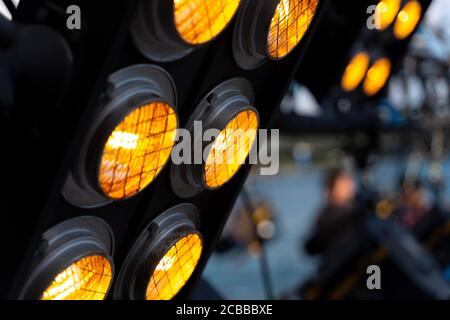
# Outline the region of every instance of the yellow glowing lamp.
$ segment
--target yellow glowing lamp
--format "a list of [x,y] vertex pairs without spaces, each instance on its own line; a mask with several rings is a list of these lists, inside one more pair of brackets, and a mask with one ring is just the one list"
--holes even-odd
[[171,208],[160,214],[144,228],[142,232],[129,252],[123,264],[121,271],[116,280],[114,295],[115,299],[148,300],[168,300],[174,298],[187,284],[197,268],[202,255],[203,247],[203,239],[198,229],[200,215],[197,208],[191,204],[184,203]]
[[421,19],[422,15],[422,7],[419,1],[413,0],[407,3],[398,14],[397,19],[394,26],[394,34],[397,39],[402,40],[406,38],[411,35],[418,25]]
[[341,81],[341,86],[344,91],[349,92],[354,90],[360,85],[364,78],[366,74],[369,67],[370,59],[369,54],[362,52],[355,55],[347,66]]
[[165,254],[158,263],[149,281],[146,291],[146,300],[169,300],[176,296],[188,281],[195,270],[201,256],[203,247],[202,240],[198,234],[192,233],[178,240]]
[[319,9],[320,0],[275,0],[253,1],[249,1],[243,1],[241,10],[239,12],[234,32],[233,45],[233,54],[237,63],[241,68],[249,70],[257,68],[267,60],[277,61],[286,58],[302,41],[313,23]]
[[254,110],[246,110],[241,112],[229,121],[225,128],[221,131],[219,135],[215,140],[207,159],[204,170],[204,177],[206,186],[212,189],[220,187],[232,179],[232,178],[238,171],[247,158],[256,138],[257,132],[259,126],[258,121],[258,116]]
[[366,78],[364,82],[364,90],[365,94],[369,96],[373,96],[379,92],[386,84],[391,74],[391,70],[392,66],[390,60],[387,58],[381,58],[374,63],[370,68],[367,73]]
[[117,126],[111,134],[104,148],[100,166],[99,183],[104,194],[112,199],[125,199],[141,191],[151,183],[159,173],[169,158],[174,145],[178,123],[176,113],[171,106],[163,102],[153,102],[135,109],[128,114]]
[[180,35],[186,43],[194,45],[200,45],[208,42],[212,40],[224,30],[234,16],[240,4],[240,0],[174,0],[174,14],[176,27]]
[[315,15],[318,4],[318,0],[281,0],[278,4],[274,15],[271,21],[267,42],[269,57],[276,60],[283,58],[289,54],[299,44],[310,25]]
[[173,164],[171,174],[171,185],[173,190],[179,197],[188,198],[207,190],[211,191],[220,188],[233,179],[249,157],[257,137],[259,126],[259,115],[257,110],[254,106],[255,99],[252,84],[243,78],[235,78],[222,83],[209,92],[200,102],[197,106],[188,122],[186,127],[193,137],[196,133],[196,124],[200,123],[206,138],[203,142],[201,148],[194,144],[191,145],[192,150],[197,149],[198,157],[194,157],[192,163],[179,165]]
[[378,23],[381,30],[387,29],[393,22],[397,16],[399,12],[401,5],[401,0],[383,0],[378,3],[376,10],[376,14],[377,14],[376,18]]
[[222,33],[231,22],[238,11],[241,0],[142,0],[131,27],[131,33],[136,46],[142,54],[152,60],[163,62],[178,60],[199,47],[211,42]]
[[81,259],[72,264],[67,268],[56,276],[51,284],[41,296],[41,300],[103,300],[107,295],[112,279],[112,268],[110,263],[105,257],[99,256],[89,256]]
[[104,300],[109,293],[114,275],[114,267],[112,258],[114,237],[110,227],[106,222],[98,218],[90,216],[83,216],[64,221],[46,231],[42,236],[40,243],[46,244],[32,263],[29,277],[20,295],[20,299],[34,300]]
[[169,161],[176,137],[178,126],[178,117],[176,111],[176,91],[173,81],[168,73],[161,68],[153,65],[140,64],[131,66],[117,71],[107,79],[111,89],[98,104],[95,115],[90,123],[90,127],[86,132],[84,143],[79,153],[79,158],[68,178],[63,190],[63,195],[68,202],[78,207],[88,208],[97,207],[115,201],[125,200],[140,193],[154,181]]

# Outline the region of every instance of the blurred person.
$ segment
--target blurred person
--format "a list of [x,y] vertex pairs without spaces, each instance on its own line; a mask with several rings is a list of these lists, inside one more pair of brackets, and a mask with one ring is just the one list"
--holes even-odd
[[364,210],[360,210],[357,199],[358,193],[357,183],[352,175],[344,169],[335,168],[328,171],[325,177],[323,185],[324,193],[324,206],[320,211],[312,235],[305,245],[305,249],[309,254],[321,256],[317,271],[309,280],[302,284],[292,293],[291,297],[309,300],[323,299],[322,293],[326,292],[329,284],[339,280],[346,273],[354,258],[366,244],[367,236],[361,224]]
[[401,214],[399,218],[402,224],[408,227],[414,226],[417,222],[427,214],[431,209],[427,198],[425,189],[420,181],[413,182],[407,181],[403,177],[400,182],[401,192],[400,196],[401,206]]
[[324,253],[333,243],[338,237],[347,231],[349,226],[360,216],[360,211],[355,208],[355,201],[357,190],[356,183],[353,177],[346,171],[342,169],[331,169],[327,174],[324,182],[325,198],[325,205],[321,210],[312,236],[306,245],[307,251],[311,254],[317,254]]

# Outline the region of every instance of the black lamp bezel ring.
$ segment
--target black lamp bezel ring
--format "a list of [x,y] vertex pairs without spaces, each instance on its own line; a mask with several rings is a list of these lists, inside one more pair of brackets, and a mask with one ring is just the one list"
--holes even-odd
[[396,15],[394,19],[388,27],[384,29],[374,29],[376,30],[365,28],[362,32],[362,38],[365,38],[367,43],[372,45],[382,43],[385,44],[389,44],[397,42],[407,41],[408,38],[412,37],[424,18],[424,7],[423,3],[419,0],[417,0],[421,7],[421,16],[417,24],[412,32],[406,38],[402,39],[397,38],[394,31],[398,18],[399,13],[403,10],[405,6],[413,0],[401,0],[399,10]]
[[[182,58],[189,54],[196,49],[206,46],[216,40],[230,25],[235,17],[230,20],[221,32],[207,42],[200,44],[196,44],[188,43],[181,35],[176,26],[174,5],[173,1],[161,0],[141,0],[134,20],[131,27],[131,33],[135,44],[139,51],[148,59],[159,62],[171,62]],[[236,10],[235,16],[240,8],[241,2]]]
[[[235,60],[240,67],[245,70],[252,70],[258,68],[268,60],[273,61],[279,61],[288,57],[295,50],[292,50],[285,56],[278,58],[271,57],[269,53],[268,43],[268,39],[271,23],[277,8],[281,0],[260,0],[255,4],[253,0],[243,0],[241,13],[239,13],[233,39],[233,52]],[[315,22],[318,19],[321,1],[322,0],[318,0],[317,7],[313,18],[304,36]],[[300,44],[301,40],[296,46]]]
[[[173,1],[161,1],[141,0],[134,20],[131,26],[131,34],[135,44],[139,51],[148,59],[159,62],[171,62],[182,58],[192,52],[196,47],[186,43],[181,37],[176,29],[174,17],[174,9]],[[170,19],[166,17],[173,17]]]
[[[190,131],[193,138],[191,149],[196,150],[194,145],[202,143],[202,153],[213,142],[197,141],[203,137],[194,137],[194,121],[202,121],[203,125],[203,132],[208,129],[212,129],[223,130],[229,122],[241,112],[248,110],[254,111],[257,116],[259,125],[259,114],[257,110],[254,106],[255,102],[255,97],[252,85],[248,80],[241,78],[234,78],[220,84],[211,91],[201,100],[187,124],[186,129]],[[205,164],[202,158],[202,164],[194,164],[194,154],[192,154],[192,164],[182,164],[180,165],[172,164],[171,173],[171,186],[176,195],[182,198],[190,198],[203,191],[208,190],[215,190],[221,187],[213,188],[208,187],[204,180],[204,170]]]
[[[128,200],[140,193],[134,194],[124,199],[110,199],[103,191],[99,185],[98,178],[103,149],[111,133],[125,117],[137,108],[153,102],[167,103],[177,113],[177,102],[175,85],[169,74],[161,68],[153,65],[142,64],[129,67],[120,70],[111,75],[108,80],[108,90],[100,101],[97,114],[87,134],[78,159],[67,180],[63,190],[63,195],[68,202],[78,207],[85,208],[95,208],[116,201]],[[179,125],[179,118],[177,114],[177,128]]]
[[101,256],[107,259],[111,266],[112,276],[106,297],[111,289],[114,277],[115,269],[113,258],[114,250],[114,237],[111,229],[107,223],[100,218],[88,216],[82,216],[65,221],[51,228],[42,235],[40,248],[39,246],[34,262],[32,263],[30,275],[23,288],[18,299],[25,300],[37,300],[41,298],[42,294],[51,284],[57,275],[79,260],[89,256]]
[[203,242],[203,238],[198,230],[200,222],[198,209],[192,204],[184,203],[171,208],[160,215],[146,226],[144,230],[138,238],[130,251],[117,278],[114,289],[114,298],[118,300],[145,300],[147,287],[157,265],[163,256],[180,240],[184,237],[190,234],[197,234]]
[[233,38],[233,52],[235,60],[240,67],[245,70],[253,70],[260,66],[269,58],[266,44],[271,22],[276,10],[279,0],[263,0],[255,2],[251,0],[242,0],[241,9],[238,15]]

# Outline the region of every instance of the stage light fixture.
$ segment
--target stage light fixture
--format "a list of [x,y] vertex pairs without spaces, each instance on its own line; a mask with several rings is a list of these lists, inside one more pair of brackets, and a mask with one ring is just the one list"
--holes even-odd
[[116,299],[147,300],[169,300],[175,297],[183,288],[190,279],[196,268],[202,255],[203,245],[202,237],[198,230],[199,220],[199,214],[196,208],[190,204],[182,204],[172,208],[160,215],[147,226],[134,245],[126,259],[115,286],[114,295]]
[[212,146],[207,159],[204,170],[204,181],[207,187],[212,189],[220,187],[232,179],[247,158],[256,138],[258,126],[258,115],[253,109],[248,109],[239,113],[227,123],[226,127],[222,130]]
[[353,55],[345,69],[344,73],[342,77],[340,86],[343,92],[347,94],[352,93],[360,94],[362,93],[366,96],[372,97],[379,93],[385,86],[390,77],[391,73],[392,65],[391,61],[380,53],[376,52],[369,53],[364,51],[355,51],[358,52]]
[[194,45],[204,44],[212,40],[223,31],[234,16],[239,6],[240,0],[223,0],[219,1],[215,0],[174,0],[174,7],[175,25],[181,37],[188,43]]
[[199,234],[195,233],[190,233],[180,239],[174,244],[170,248],[164,255],[158,263],[151,277],[146,290],[146,300],[171,300],[182,289],[192,275],[200,259],[203,247],[202,240]]
[[416,0],[411,0],[404,5],[398,15],[394,25],[394,34],[397,39],[401,40],[405,39],[410,36],[417,27],[422,17],[422,6],[420,2]]
[[353,57],[350,62],[347,66],[341,81],[341,86],[344,91],[349,92],[353,91],[360,85],[364,78],[366,74],[369,67],[370,59],[369,55],[365,52],[360,52]]
[[114,266],[112,258],[113,252],[113,236],[110,227],[102,220],[98,218],[85,216],[76,218],[60,223],[43,234],[35,259],[31,269],[30,276],[23,289],[20,298],[28,300],[104,300],[108,294],[114,273]]
[[383,0],[378,3],[376,9],[377,19],[378,19],[380,30],[386,30],[390,26],[391,26],[398,14],[401,7],[402,0]]
[[[240,78],[235,78],[221,84],[210,92],[199,104],[188,122],[187,128],[193,137],[193,144],[202,141],[202,154],[208,156],[197,159],[194,154],[190,164],[172,165],[171,176],[172,188],[179,197],[187,198],[205,190],[214,190],[221,187],[232,179],[245,162],[256,139],[259,123],[259,116],[257,110],[253,107],[254,97],[252,85],[247,80]],[[212,141],[203,141],[200,137],[196,137],[195,122],[201,124],[203,133],[211,129],[217,131]],[[192,145],[192,151],[198,146]]]
[[169,158],[175,140],[177,125],[177,116],[171,106],[163,102],[153,102],[139,107],[128,114],[114,130],[109,137],[104,147],[100,165],[99,182],[102,192],[112,199],[123,199],[129,197],[142,190],[153,181]]
[[391,61],[387,58],[380,58],[370,67],[368,71],[363,85],[364,93],[369,96],[373,96],[380,92],[380,91],[386,84],[391,74],[391,67],[392,69]]
[[175,108],[176,104],[175,87],[169,75],[163,70],[158,67],[149,65],[137,65],[119,71],[112,75],[108,81],[109,89],[101,102],[98,113],[86,137],[86,142],[80,153],[80,157],[67,182],[63,192],[64,196],[70,203],[82,207],[94,207],[115,200],[122,200],[132,197],[146,188],[158,175],[168,161],[174,144],[178,125],[178,119]]
[[164,0],[142,0],[132,27],[132,34],[136,45],[143,55],[152,60],[163,62],[176,60],[186,55],[196,48],[212,41],[229,25],[238,10],[240,4],[240,0],[177,0],[170,1]]
[[243,69],[253,69],[259,66],[267,59],[274,60],[279,60],[284,58],[295,49],[304,37],[316,15],[319,4],[319,0],[264,0],[260,1],[256,4],[251,0],[244,0],[243,7],[238,16],[237,25],[235,29],[234,42],[234,55],[237,62]]
[[112,271],[110,262],[105,257],[93,255],[83,258],[73,263],[67,268],[56,276],[51,284],[41,296],[41,300],[103,300],[108,292],[112,277]]

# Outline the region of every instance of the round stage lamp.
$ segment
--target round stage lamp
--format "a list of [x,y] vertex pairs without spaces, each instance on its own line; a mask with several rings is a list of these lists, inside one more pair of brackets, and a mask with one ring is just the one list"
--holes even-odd
[[281,0],[278,4],[274,15],[271,21],[267,42],[269,57],[276,60],[281,59],[289,54],[299,44],[310,25],[317,9],[318,1],[316,0]]
[[360,52],[353,57],[350,62],[347,66],[341,81],[341,86],[344,91],[350,92],[356,89],[361,83],[363,81],[369,67],[370,59],[369,55],[364,52]]
[[223,83],[211,91],[198,105],[186,127],[194,138],[192,143],[191,150],[199,150],[198,139],[194,137],[197,131],[196,124],[200,124],[203,133],[211,133],[209,141],[202,141],[200,157],[194,155],[190,164],[183,163],[179,164],[173,163],[171,173],[171,183],[174,191],[179,197],[187,198],[206,190],[214,190],[221,187],[232,179],[243,165],[248,157],[255,142],[259,125],[259,116],[257,110],[253,107],[254,97],[252,85],[247,80],[240,78],[236,78]]
[[204,170],[204,180],[207,187],[212,189],[220,187],[231,180],[245,162],[249,154],[255,140],[258,127],[258,116],[255,110],[249,109],[239,113],[227,123],[226,127],[219,134],[212,146],[207,159]]
[[108,292],[112,278],[112,267],[108,259],[102,256],[96,256],[92,255],[83,258],[73,263],[55,277],[52,283],[41,296],[41,300],[103,300],[106,296]]
[[64,189],[63,194],[70,203],[82,207],[93,207],[107,203],[114,200],[122,200],[127,199],[141,192],[154,181],[169,160],[172,149],[175,143],[178,125],[178,119],[175,108],[176,102],[175,88],[169,75],[159,67],[148,65],[137,65],[118,71],[108,79],[110,89],[101,102],[97,115],[88,133],[78,161],[69,178]]
[[397,19],[394,25],[394,34],[397,39],[401,40],[405,39],[412,34],[417,27],[422,17],[422,7],[419,1],[413,0],[407,3],[401,10],[398,14]]
[[174,0],[174,10],[175,24],[178,32],[185,42],[194,45],[200,45],[209,42],[219,35],[227,26],[235,14],[240,4],[240,0],[225,0],[221,1],[213,0]]
[[252,0],[244,0],[243,7],[238,16],[237,27],[235,28],[234,43],[234,55],[237,62],[243,69],[253,69],[259,66],[267,59],[274,60],[279,60],[284,58],[296,48],[302,40],[312,24],[314,18],[317,14],[319,4],[319,0],[262,0],[256,6]]
[[32,300],[102,300],[106,298],[112,282],[114,269],[112,257],[113,251],[113,237],[111,229],[103,220],[92,217],[79,217],[64,222],[50,229],[44,233],[41,240],[42,244],[38,250],[31,269],[31,274],[21,294],[21,299]]
[[177,0],[170,1],[164,0],[143,0],[140,5],[132,26],[132,35],[137,47],[143,55],[152,60],[163,62],[176,60],[181,58],[196,48],[212,41],[223,32],[230,23],[238,10],[240,4],[240,0]]
[[146,300],[171,300],[184,286],[193,274],[201,256],[203,246],[201,236],[196,233],[190,233],[178,240],[170,248],[164,255],[158,263],[151,277],[146,290]]
[[132,248],[117,279],[114,291],[115,299],[148,300],[170,300],[177,296],[189,281],[196,269],[201,257],[203,248],[203,239],[198,230],[199,216],[197,209],[192,204],[183,204],[172,208],[160,215],[146,227]]
[[177,117],[173,108],[165,102],[152,102],[133,110],[119,123],[110,135],[103,149],[99,171],[99,182],[101,190],[106,196],[112,199],[122,199],[127,198],[141,191],[153,181],[168,160],[175,141],[177,126]]
[[382,30],[386,30],[390,26],[391,26],[398,14],[401,6],[401,0],[383,0],[378,3],[376,10],[378,27]]
[[364,89],[364,93],[369,96],[373,96],[380,92],[380,91],[386,84],[391,74],[391,61],[387,58],[380,58],[370,67],[365,78],[363,87]]

